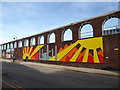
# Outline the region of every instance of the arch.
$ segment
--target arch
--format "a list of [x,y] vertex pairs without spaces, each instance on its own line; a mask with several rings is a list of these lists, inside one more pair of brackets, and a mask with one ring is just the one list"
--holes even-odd
[[4,44],[4,50],[6,50],[6,44]]
[[106,35],[113,34],[120,33],[120,28],[119,21],[120,23],[120,18],[114,17],[112,16],[107,18],[103,21],[102,28],[102,35]]
[[48,36],[48,43],[55,43],[55,34],[54,33],[50,33]]
[[14,42],[14,48],[17,48],[17,42]]
[[93,34],[93,28],[91,24],[87,23],[82,25],[81,24],[79,31],[79,36],[78,34],[79,38],[79,39],[88,38],[95,36]]
[[8,42],[7,47],[8,50],[10,47]]
[[28,39],[25,39],[24,42],[24,46],[28,46],[29,44],[29,43]]
[[2,45],[2,50],[4,50],[4,45]]
[[10,47],[12,50],[13,46],[13,43],[10,43]]
[[39,36],[38,39],[38,46],[40,44],[44,44],[44,36],[42,35],[43,36]]
[[30,43],[31,46],[35,45],[36,43],[35,37],[32,37]]
[[73,39],[72,34],[72,33],[71,29],[67,29],[62,32],[61,40],[64,41],[68,41]]
[[18,47],[22,47],[22,41],[19,41],[18,43]]

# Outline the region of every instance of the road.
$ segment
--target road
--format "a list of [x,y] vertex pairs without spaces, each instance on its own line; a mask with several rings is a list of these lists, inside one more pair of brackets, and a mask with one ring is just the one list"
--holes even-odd
[[109,76],[105,75],[94,74],[79,72],[68,70],[59,69],[51,68],[43,66],[28,66],[16,63],[8,62],[2,62],[2,88],[117,88],[118,86],[118,77],[113,76]]

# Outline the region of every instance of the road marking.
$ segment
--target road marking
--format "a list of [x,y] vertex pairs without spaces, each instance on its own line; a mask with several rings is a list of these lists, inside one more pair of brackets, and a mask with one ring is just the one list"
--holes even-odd
[[17,85],[13,85],[3,80],[0,80],[2,82],[12,88],[16,88],[14,89],[18,90],[18,88],[23,88]]

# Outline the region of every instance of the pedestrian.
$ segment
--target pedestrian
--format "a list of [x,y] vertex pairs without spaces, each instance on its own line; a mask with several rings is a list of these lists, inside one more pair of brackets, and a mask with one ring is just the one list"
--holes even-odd
[[25,62],[29,61],[28,60],[28,56],[26,56]]

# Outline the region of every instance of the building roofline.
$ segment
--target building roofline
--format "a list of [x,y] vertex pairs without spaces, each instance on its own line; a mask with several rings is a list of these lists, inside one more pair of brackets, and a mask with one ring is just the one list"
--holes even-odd
[[[98,18],[112,14],[119,12],[120,12],[120,8],[119,10],[115,10],[110,12],[99,15],[86,19],[79,21],[68,24],[55,28],[41,32],[37,34],[32,35],[18,39],[14,40],[4,43],[2,44],[4,44],[17,41],[31,37],[45,33],[56,30],[62,28],[69,26],[72,24],[75,25],[73,24],[77,24],[85,21],[89,21],[89,20]],[[2,45],[1,43],[0,45]]]

